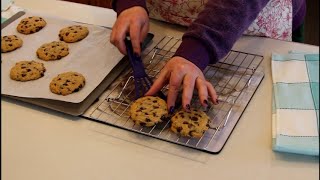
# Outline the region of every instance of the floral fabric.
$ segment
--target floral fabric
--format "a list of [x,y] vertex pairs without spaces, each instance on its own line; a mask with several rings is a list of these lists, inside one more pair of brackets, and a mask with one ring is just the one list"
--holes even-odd
[[[292,39],[292,0],[270,0],[270,1],[259,14],[254,21],[244,33],[246,35],[263,36],[271,38],[289,41],[293,40]],[[204,9],[205,5],[208,0],[147,0],[147,7],[151,18],[185,26],[189,26],[197,17],[200,12]]]

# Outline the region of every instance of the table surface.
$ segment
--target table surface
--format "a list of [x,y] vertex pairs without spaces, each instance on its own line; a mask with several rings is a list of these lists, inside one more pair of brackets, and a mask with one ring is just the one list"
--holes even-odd
[[[319,161],[318,157],[272,152],[271,117],[271,104],[272,86],[270,62],[271,52],[285,53],[291,50],[318,52],[320,47],[303,44],[253,37],[242,37],[235,45],[233,49],[262,55],[266,58],[262,64],[265,76],[259,87],[220,154],[214,155],[143,136],[139,136],[131,132],[91,121],[78,117],[74,117],[47,109],[7,98],[1,98],[1,112],[2,168],[2,179],[7,180],[37,180],[78,179],[76,180],[101,179],[173,179],[180,178],[185,180],[198,178],[203,180],[210,179],[257,179],[261,180],[280,179],[286,179],[295,180],[306,179],[310,180],[319,179]],[[45,13],[62,17],[67,19],[105,26],[112,26],[116,16],[112,10],[62,1],[48,0],[14,0],[16,5],[35,12]],[[150,31],[155,34],[155,41],[165,35],[181,37],[186,28],[151,20]],[[127,137],[134,138],[138,141],[147,141],[160,148],[153,148],[135,142],[129,141]]]

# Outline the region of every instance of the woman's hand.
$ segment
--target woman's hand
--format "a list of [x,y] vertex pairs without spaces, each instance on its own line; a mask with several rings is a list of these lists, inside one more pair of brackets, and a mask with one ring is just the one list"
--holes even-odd
[[160,73],[159,77],[155,81],[151,88],[145,95],[153,95],[162,89],[165,85],[169,84],[169,88],[167,98],[168,108],[171,114],[174,108],[176,100],[181,87],[183,88],[182,97],[182,105],[185,110],[188,111],[190,110],[190,102],[192,98],[194,89],[196,87],[198,91],[199,98],[202,106],[207,107],[208,105],[208,99],[209,95],[211,98],[210,100],[215,104],[217,104],[217,95],[211,83],[206,80],[201,70],[195,65],[191,62],[181,57],[177,56],[169,60]]
[[125,10],[121,12],[113,26],[111,35],[110,40],[111,43],[117,47],[122,54],[126,55],[126,47],[124,41],[125,37],[129,33],[132,44],[134,53],[138,55],[142,54],[141,53],[141,49],[140,44],[143,41],[147,34],[149,30],[149,19],[148,15],[146,11],[143,7],[137,6],[133,7]]

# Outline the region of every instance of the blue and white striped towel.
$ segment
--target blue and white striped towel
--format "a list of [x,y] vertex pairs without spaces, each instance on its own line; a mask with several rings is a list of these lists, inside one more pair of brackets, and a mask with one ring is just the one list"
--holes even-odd
[[309,155],[319,156],[319,54],[295,53],[291,52],[287,54],[272,54],[272,68],[273,90],[272,132],[273,138],[273,150],[282,152],[286,152]]

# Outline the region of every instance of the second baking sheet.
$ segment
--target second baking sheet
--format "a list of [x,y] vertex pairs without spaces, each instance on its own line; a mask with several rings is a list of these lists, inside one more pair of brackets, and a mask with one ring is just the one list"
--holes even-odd
[[[40,98],[58,100],[67,102],[78,103],[82,102],[101,82],[123,57],[123,55],[108,41],[112,30],[102,27],[79,23],[47,15],[34,13],[30,12],[26,12],[26,14],[16,20],[3,29],[2,30],[2,36],[7,35],[18,35],[23,41],[23,46],[17,50],[7,53],[2,53],[1,75],[2,87],[2,94],[20,97],[35,98]],[[42,44],[54,41],[60,41],[58,36],[60,29],[71,25],[83,25],[89,28],[89,35],[84,39],[75,43],[68,43],[69,47],[69,55],[60,60],[52,61],[44,61],[39,59],[36,54],[36,51]],[[84,75],[86,79],[86,84],[82,90],[76,93],[65,96],[57,95],[50,92],[49,85],[51,80],[57,75],[69,71],[75,71]],[[33,60],[44,63],[46,69],[45,76],[35,81],[20,82],[11,80],[9,75],[11,67],[17,62],[18,62],[23,60]],[[47,24],[43,29],[36,33],[29,35],[24,35],[17,32],[16,27],[20,20],[30,16],[40,16],[46,20]]]

